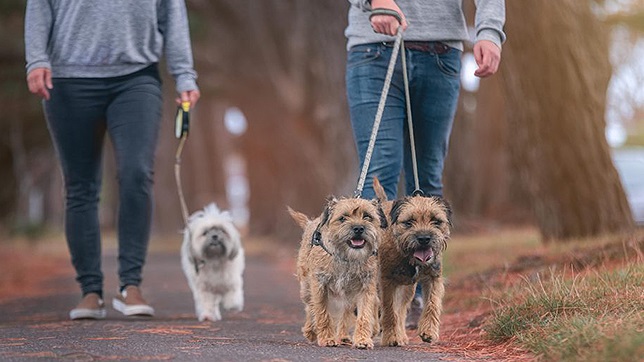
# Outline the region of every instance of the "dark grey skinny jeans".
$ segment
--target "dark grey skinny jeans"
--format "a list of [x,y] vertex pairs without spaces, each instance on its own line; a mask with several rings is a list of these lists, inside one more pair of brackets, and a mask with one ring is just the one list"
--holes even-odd
[[64,178],[65,192],[65,233],[72,260],[83,294],[103,291],[103,274],[101,268],[101,243],[98,212],[99,195],[101,190],[102,164],[102,152],[106,130],[113,145],[117,167],[119,192],[118,239],[118,270],[121,287],[128,285],[139,285],[146,256],[150,232],[153,197],[152,193],[154,158],[161,118],[162,95],[160,80],[156,64],[132,74],[110,78],[54,78],[50,100],[43,103],[49,130],[59,158]]

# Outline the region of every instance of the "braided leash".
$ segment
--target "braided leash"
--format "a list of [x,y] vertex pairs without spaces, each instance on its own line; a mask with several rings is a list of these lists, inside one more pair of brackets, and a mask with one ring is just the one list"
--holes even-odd
[[[402,27],[398,27],[396,36],[382,91],[377,110],[367,150],[355,193],[353,197],[361,197],[368,170],[374,149],[378,131],[382,118],[387,97],[391,83],[396,62],[398,57],[398,53],[402,52],[401,61],[402,65],[408,124],[408,128],[410,139],[410,143],[412,158],[413,172],[415,187],[414,195],[423,194],[422,190],[420,190],[416,154],[411,107],[408,77],[404,43],[402,36]],[[402,19],[399,13],[395,11],[387,9],[373,9],[370,18],[377,15],[387,15],[394,16],[402,24]]]

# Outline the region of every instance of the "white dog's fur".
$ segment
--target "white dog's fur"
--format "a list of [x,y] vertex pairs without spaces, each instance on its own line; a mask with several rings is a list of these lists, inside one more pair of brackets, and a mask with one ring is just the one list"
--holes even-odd
[[182,267],[193,294],[196,312],[199,321],[209,320],[213,321],[222,320],[220,306],[227,310],[242,311],[244,302],[242,274],[245,266],[245,259],[239,233],[233,224],[230,214],[226,211],[221,212],[215,204],[210,204],[202,211],[198,211],[189,217],[188,224],[184,231],[184,238],[181,250],[181,257]]

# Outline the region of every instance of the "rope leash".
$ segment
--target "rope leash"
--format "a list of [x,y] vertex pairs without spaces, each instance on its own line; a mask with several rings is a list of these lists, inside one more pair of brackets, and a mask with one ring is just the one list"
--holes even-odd
[[396,62],[402,43],[402,31],[399,26],[386,75],[373,126],[367,150],[356,190],[354,196],[357,198],[361,197],[365,181],[376,141],[378,131],[382,118],[387,97],[391,83]]
[[[371,134],[365,158],[360,175],[354,197],[361,197],[374,148],[387,97],[391,83],[396,62],[398,57],[398,52],[402,53],[401,57],[404,85],[406,105],[409,137],[412,159],[413,173],[415,188],[413,195],[422,195],[423,193],[419,185],[419,181],[413,125],[408,78],[404,41],[402,38],[402,27],[398,27],[390,61],[388,67]],[[376,15],[387,15],[394,16],[400,24],[403,18],[397,12],[387,9],[373,9],[370,18]]]
[[189,131],[189,118],[190,102],[182,102],[181,107],[178,108],[175,123],[175,135],[180,141],[175,156],[175,164],[174,168],[178,194],[182,211],[183,221],[184,219],[184,225],[188,226],[188,218],[189,216],[182,188],[181,178],[180,177],[181,156]]
[[419,184],[418,166],[417,163],[415,141],[411,108],[409,85],[406,60],[406,53],[404,50],[404,43],[401,42],[402,53],[401,57],[405,95],[407,116],[408,130],[410,141],[413,173],[415,189],[413,193],[414,196],[423,194]]

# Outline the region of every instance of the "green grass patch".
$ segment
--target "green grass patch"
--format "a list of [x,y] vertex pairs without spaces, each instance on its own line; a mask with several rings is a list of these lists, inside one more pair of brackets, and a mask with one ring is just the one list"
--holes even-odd
[[548,276],[525,279],[521,286],[511,290],[503,296],[493,299],[498,305],[486,329],[490,338],[495,341],[500,342],[512,339],[544,360],[573,361],[633,361],[636,356],[644,356],[644,263],[634,262],[611,272],[594,272],[588,275],[565,278],[562,273],[551,270]]

